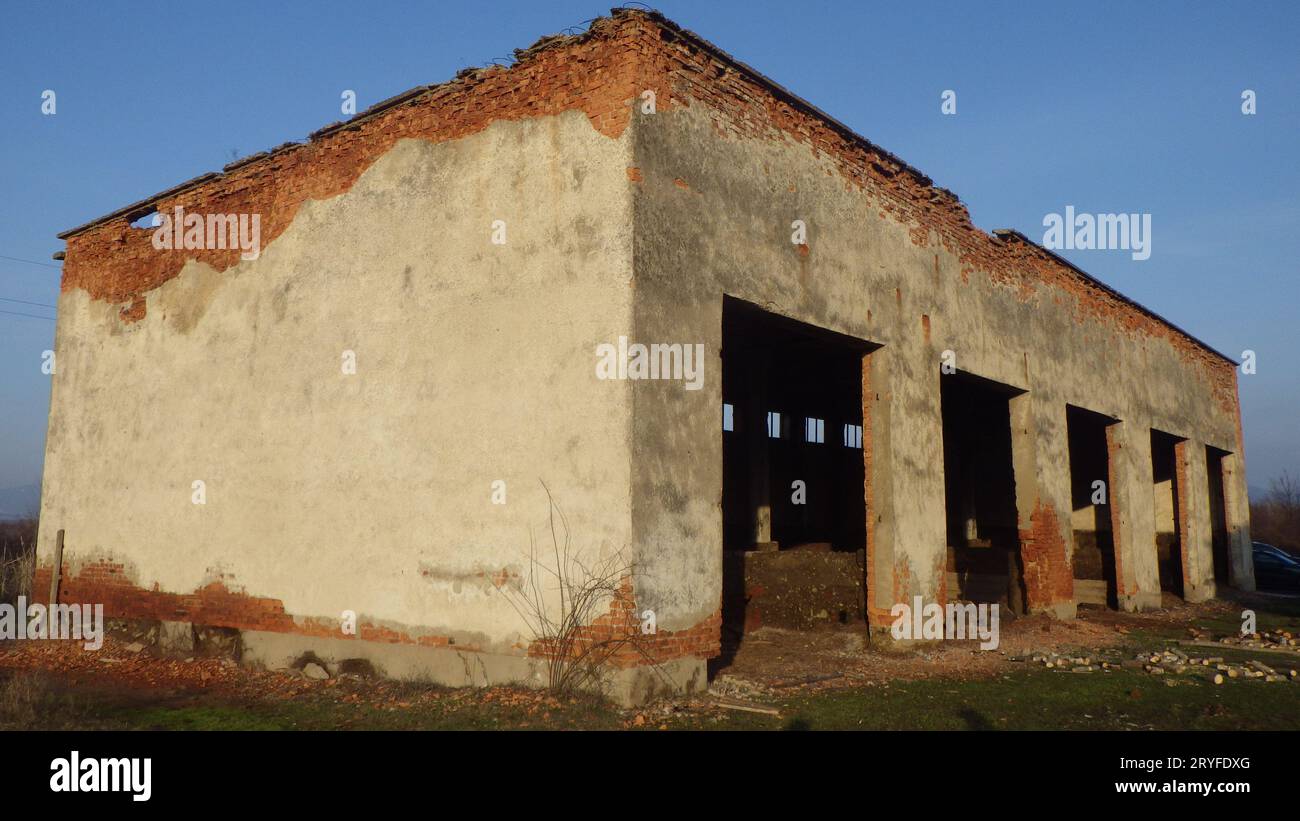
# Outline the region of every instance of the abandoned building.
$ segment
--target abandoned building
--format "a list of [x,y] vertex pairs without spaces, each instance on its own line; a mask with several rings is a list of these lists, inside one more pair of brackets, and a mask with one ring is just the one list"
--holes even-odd
[[[705,687],[707,665],[745,625],[861,622],[887,629],[895,602],[997,601],[1014,611],[1073,618],[1080,603],[1135,610],[1162,606],[1162,595],[1200,601],[1229,586],[1254,589],[1236,363],[1015,231],[983,232],[954,194],[759,73],[656,13],[619,9],[579,35],[544,37],[506,66],[466,69],[446,83],[417,88],[295,142],[238,161],[60,235],[66,242],[44,479],[37,581],[65,601],[103,602],[110,617],[153,621],[179,643],[236,635],[244,661],[281,667],[309,654],[330,664],[363,658],[392,676],[423,674],[450,685],[535,680],[546,652],[501,591],[529,581],[529,544],[548,548],[552,498],[582,555],[627,557],[624,593],[586,627],[592,636],[642,629],[642,655],[611,658],[611,678],[624,700]],[[186,213],[260,218],[260,249],[212,241],[155,243],[151,218]],[[627,358],[603,379],[596,350],[656,345],[657,379]],[[679,377],[682,354],[700,345],[698,385]]]

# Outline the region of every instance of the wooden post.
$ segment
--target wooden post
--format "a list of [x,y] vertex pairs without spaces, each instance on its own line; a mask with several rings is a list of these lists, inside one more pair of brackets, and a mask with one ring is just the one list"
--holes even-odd
[[51,578],[49,600],[51,605],[57,604],[58,600],[58,593],[61,576],[61,571],[63,560],[64,539],[65,531],[61,529],[57,531],[54,562]]

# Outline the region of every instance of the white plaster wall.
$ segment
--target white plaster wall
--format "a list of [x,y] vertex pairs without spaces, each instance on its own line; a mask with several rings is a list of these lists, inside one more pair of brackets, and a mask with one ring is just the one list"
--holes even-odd
[[[220,575],[252,596],[279,598],[294,616],[336,618],[347,608],[376,623],[470,637],[488,644],[514,641],[520,619],[485,579],[505,569],[523,572],[530,531],[549,547],[544,479],[571,522],[574,548],[588,557],[630,547],[628,383],[596,381],[594,348],[625,329],[631,308],[631,223],[627,176],[629,142],[602,137],[579,111],[556,117],[497,123],[481,133],[452,142],[401,141],[337,198],[304,204],[292,225],[257,258],[220,273],[191,260],[178,276],[149,294],[145,319],[125,325],[110,306],[77,289],[60,297],[55,381],[46,458],[39,558],[48,564],[57,528],[67,530],[65,561],[122,560],[136,585],[187,594]],[[507,481],[507,505],[491,504],[492,481]],[[492,222],[507,222],[507,245],[491,245]],[[206,482],[207,504],[191,504],[193,480]],[[357,374],[342,374],[343,351],[356,351]]]

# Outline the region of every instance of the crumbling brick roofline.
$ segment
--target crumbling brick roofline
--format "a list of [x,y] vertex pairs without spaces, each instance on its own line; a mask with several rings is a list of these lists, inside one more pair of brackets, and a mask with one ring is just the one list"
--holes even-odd
[[1125,303],[1165,325],[1209,352],[1221,358],[1236,367],[1239,362],[1200,340],[1171,321],[1107,285],[1076,266],[1068,260],[1028,238],[1022,233],[1014,229],[995,229],[994,236],[1005,241],[1016,241],[1031,247],[1035,252],[1045,255],[1059,264],[1067,267],[1089,283],[1112,297]]
[[528,48],[514,51],[516,62],[512,67],[493,66],[461,69],[450,82],[417,87],[373,105],[346,121],[333,123],[310,134],[306,142],[290,142],[228,164],[219,172],[207,173],[57,235],[65,240],[119,219],[134,220],[151,212],[158,203],[221,179],[230,172],[269,161],[276,156],[301,149],[343,131],[351,130],[399,106],[417,103],[461,83],[472,82],[488,76],[509,75],[545,51],[577,45],[602,35],[620,20],[634,18],[651,22],[670,38],[682,41],[714,58],[760,86],[784,104],[821,122],[845,140],[872,156],[873,163],[884,176],[906,178],[918,189],[924,189],[929,204],[961,211],[963,227],[982,236],[999,247],[1020,246],[1043,260],[1062,267],[1084,284],[1160,323],[1198,348],[1236,367],[1237,362],[1139,303],[1128,298],[1015,230],[997,230],[992,237],[969,222],[969,215],[954,193],[933,184],[933,180],[889,151],[883,149],[822,110],[695,33],[676,24],[657,11],[615,8],[609,17],[596,18],[585,32],[544,36]]
[[[932,199],[945,200],[959,206],[959,198],[948,189],[935,185],[930,177],[887,150],[879,146],[829,114],[704,38],[670,20],[657,11],[643,12],[660,25],[740,71],[767,88],[769,92],[796,108],[817,118],[866,150],[894,164],[893,172],[906,174],[919,184],[932,190]],[[1089,285],[1126,304],[1164,325],[1202,349],[1228,362],[1235,368],[1239,363],[1150,309],[1105,284],[1060,256],[1013,229],[999,229],[994,232],[995,239],[1018,241],[1046,258],[1067,268]],[[615,14],[624,10],[614,9]]]
[[[124,218],[132,221],[149,213],[158,202],[222,177],[227,173],[253,164],[266,161],[276,155],[295,150],[340,131],[354,127],[402,104],[415,101],[454,84],[486,74],[510,70],[497,65],[478,68],[470,67],[459,70],[452,80],[413,88],[383,100],[356,114],[348,120],[332,123],[308,134],[307,142],[287,142],[267,151],[259,152],[234,161],[224,166],[221,172],[208,172],[63,232],[56,236],[64,240],[105,223]],[[594,25],[584,33],[575,35],[545,35],[527,49],[516,49],[514,55],[517,61],[514,68],[524,61],[546,49],[587,40],[596,33]],[[612,9],[614,17],[637,10]],[[667,22],[660,13],[653,12],[654,18]],[[596,18],[595,22],[612,18]]]

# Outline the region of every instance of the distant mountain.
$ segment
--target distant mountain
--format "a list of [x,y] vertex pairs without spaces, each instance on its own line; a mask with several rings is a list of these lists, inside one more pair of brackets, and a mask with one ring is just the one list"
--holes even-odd
[[0,521],[35,517],[39,514],[41,484],[31,484],[22,486],[0,489]]

